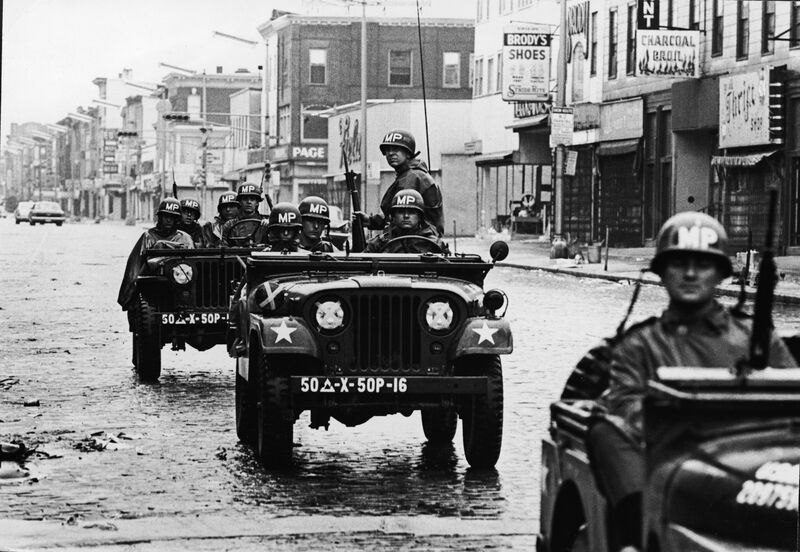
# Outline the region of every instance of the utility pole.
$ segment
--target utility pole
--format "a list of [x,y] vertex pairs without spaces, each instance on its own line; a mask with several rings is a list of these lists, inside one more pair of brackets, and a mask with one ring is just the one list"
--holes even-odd
[[[561,256],[559,249],[566,249],[563,239],[563,216],[564,210],[563,199],[565,146],[561,143],[557,143],[555,153],[554,182],[554,229],[553,246],[551,250],[551,258]],[[567,58],[566,44],[567,34],[567,0],[560,0],[559,53],[557,71],[557,86],[555,107],[564,107],[566,103],[566,92],[565,88],[566,82]]]
[[201,127],[202,139],[202,148],[201,171],[201,198],[200,202],[202,206],[203,210],[205,210],[207,183],[207,165],[208,143],[208,134],[209,129],[205,127]]
[[361,95],[360,99],[361,105],[361,122],[360,135],[361,145],[360,149],[361,159],[361,181],[364,186],[362,193],[362,197],[366,198],[367,168],[367,36],[366,13],[366,0],[362,0],[361,41]]

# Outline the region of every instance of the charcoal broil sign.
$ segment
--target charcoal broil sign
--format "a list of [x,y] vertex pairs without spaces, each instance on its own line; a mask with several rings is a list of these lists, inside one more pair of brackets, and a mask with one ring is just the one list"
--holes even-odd
[[658,30],[660,25],[659,16],[659,0],[638,0],[637,13],[637,30]]

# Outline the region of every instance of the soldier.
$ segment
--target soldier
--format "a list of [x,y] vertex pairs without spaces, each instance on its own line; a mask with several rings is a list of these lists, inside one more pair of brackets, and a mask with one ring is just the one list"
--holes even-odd
[[[366,252],[420,252],[433,251],[437,245],[439,250],[443,250],[444,246],[435,228],[425,220],[424,200],[416,190],[401,190],[393,197],[390,209],[391,221],[387,230],[380,235],[368,241],[365,248]],[[390,241],[405,236],[418,236],[433,241],[429,246],[425,246],[422,240],[417,240],[405,242],[396,242],[392,245],[388,245]]]
[[[613,529],[622,551],[635,551],[642,541],[642,493],[645,481],[645,467],[642,434],[642,404],[648,380],[656,378],[656,368],[663,366],[702,367],[733,367],[749,357],[749,341],[752,330],[752,319],[721,306],[715,298],[715,287],[733,271],[727,251],[727,235],[721,224],[710,216],[695,211],[674,215],[662,227],[657,238],[656,252],[649,269],[659,275],[669,297],[668,307],[661,315],[631,327],[612,350],[609,388],[598,402],[598,419],[589,431],[590,457],[600,488],[609,502]],[[772,367],[794,367],[795,361],[781,339],[773,335],[769,356]]]
[[270,213],[267,226],[267,243],[271,251],[297,251],[302,225],[300,212],[297,207],[288,202],[280,202],[274,206]]
[[433,225],[440,237],[444,234],[444,222],[442,198],[441,191],[430,175],[429,170],[424,161],[416,159],[419,154],[415,149],[416,145],[414,137],[409,131],[395,129],[388,132],[384,137],[380,145],[380,151],[386,157],[387,163],[397,171],[395,181],[389,187],[384,194],[380,205],[382,213],[368,216],[360,211],[354,214],[361,217],[365,228],[380,230],[384,229],[390,216],[392,200],[399,191],[409,189],[417,191],[424,199],[425,220]]
[[146,231],[142,234],[130,253],[126,266],[125,274],[118,295],[118,302],[124,310],[128,310],[129,306],[135,295],[135,279],[141,271],[145,261],[144,252],[149,249],[163,248],[168,249],[194,249],[194,243],[189,235],[177,228],[181,217],[181,203],[175,198],[165,198],[160,204],[156,214],[157,222],[156,226]]
[[203,236],[207,247],[219,247],[221,242],[222,232],[221,234],[222,226],[228,221],[237,218],[239,213],[239,205],[236,194],[232,192],[224,192],[219,199],[217,208],[218,212],[213,221],[207,221],[203,227]]
[[189,198],[180,200],[181,212],[181,219],[179,222],[179,229],[188,234],[192,239],[196,248],[200,248],[205,247],[205,243],[203,233],[202,226],[197,222],[201,215],[200,203],[197,200]]
[[311,251],[322,252],[332,252],[338,249],[328,240],[322,239],[321,234],[330,223],[329,206],[325,200],[316,196],[308,196],[299,203],[298,208],[302,221],[302,229],[298,246],[302,249]]
[[[232,236],[231,231],[236,223],[245,220],[252,220],[263,221],[266,217],[258,212],[258,206],[262,199],[262,191],[260,186],[250,183],[244,183],[239,186],[237,194],[237,200],[240,206],[238,217],[225,222],[221,230],[221,245],[228,247],[235,244],[236,238],[242,238],[242,236]],[[264,243],[264,225],[257,227],[253,235],[248,237],[252,243]]]

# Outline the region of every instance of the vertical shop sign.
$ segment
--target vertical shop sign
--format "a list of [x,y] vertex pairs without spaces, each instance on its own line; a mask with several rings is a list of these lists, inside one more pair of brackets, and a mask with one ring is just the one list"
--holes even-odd
[[659,0],[638,0],[637,13],[637,30],[657,30],[660,26],[660,9]]
[[550,64],[551,36],[547,27],[541,25],[526,23],[515,23],[504,27],[503,32],[501,96],[504,101],[548,101],[550,97]]

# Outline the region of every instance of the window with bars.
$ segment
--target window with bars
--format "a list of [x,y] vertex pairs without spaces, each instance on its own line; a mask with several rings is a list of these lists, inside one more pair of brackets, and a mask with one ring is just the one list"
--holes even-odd
[[761,45],[761,50],[762,54],[770,54],[774,53],[775,20],[775,2],[772,0],[763,1],[762,8],[762,22]]
[[796,1],[793,1],[790,6],[790,28],[789,37],[790,41],[789,43],[790,47],[796,47],[800,46],[800,2]]
[[322,85],[326,84],[327,64],[327,49],[309,49],[309,83]]
[[626,62],[626,74],[630,75],[634,74],[635,69],[636,51],[636,41],[635,37],[636,19],[636,5],[628,5],[627,10],[627,27]]
[[608,34],[609,38],[608,73],[608,78],[611,79],[616,78],[617,74],[617,47],[618,43],[617,26],[617,9],[613,9],[609,11],[609,29]]
[[737,0],[737,17],[736,34],[737,38],[736,47],[736,55],[737,59],[743,59],[748,57],[749,51],[749,4],[747,0]]
[[590,75],[594,77],[597,73],[597,11],[591,13],[590,30],[591,35],[590,38],[591,42],[590,63]]
[[443,52],[443,88],[460,88],[460,64],[461,56],[460,52]]
[[712,29],[712,56],[718,56],[722,54],[723,50],[723,36],[724,28],[723,24],[724,12],[724,0],[713,0]]
[[389,50],[389,86],[412,86],[412,81],[411,75],[412,73],[412,55],[411,50]]

